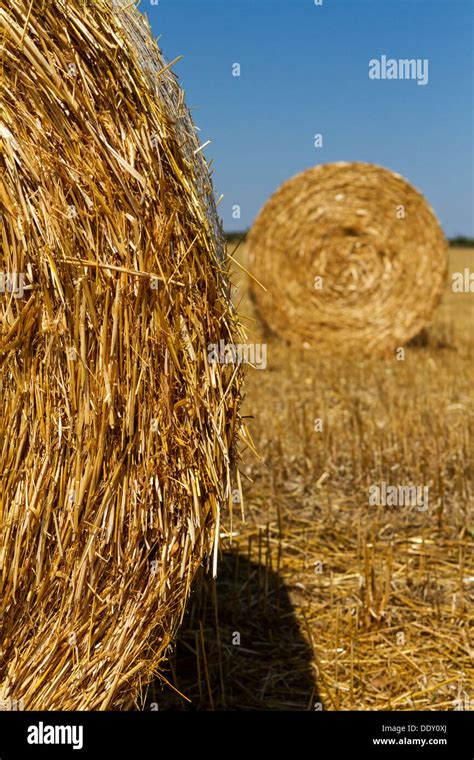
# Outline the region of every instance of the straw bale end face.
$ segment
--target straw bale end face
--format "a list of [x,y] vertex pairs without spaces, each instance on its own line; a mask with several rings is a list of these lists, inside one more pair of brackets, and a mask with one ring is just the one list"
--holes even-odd
[[206,556],[216,557],[220,509],[230,498],[239,416],[241,373],[235,366],[208,363],[208,343],[240,340],[240,328],[231,303],[224,244],[208,170],[182,93],[137,9],[105,0],[34,3],[24,0],[8,0],[1,11],[3,33],[0,139],[2,237],[0,311],[0,388],[3,412],[0,421],[0,698],[22,700],[26,709],[102,709],[131,706],[138,686],[153,676],[180,622],[195,571]]
[[447,274],[447,245],[437,219],[423,196],[398,174],[371,164],[338,162],[314,167],[285,182],[263,207],[250,233],[249,242],[252,273],[266,288],[266,292],[252,284],[253,295],[260,315],[269,328],[296,345],[308,345],[323,353],[355,351],[373,354],[389,352],[409,341],[429,322],[443,292]]

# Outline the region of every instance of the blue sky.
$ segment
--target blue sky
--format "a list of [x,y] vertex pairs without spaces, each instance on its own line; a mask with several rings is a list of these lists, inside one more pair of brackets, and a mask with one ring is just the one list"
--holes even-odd
[[[472,46],[474,3],[470,0],[324,0],[320,7],[311,0],[159,0],[158,6],[143,0],[138,7],[147,14],[167,60],[185,56],[175,67],[203,141],[211,140],[205,155],[213,161],[215,194],[225,194],[220,209],[227,231],[248,228],[265,201],[285,179],[314,164],[340,160],[361,160],[383,165],[402,174],[424,193],[435,210],[447,235],[473,235],[473,63]],[[425,87],[412,80],[370,80],[368,75],[370,58],[428,59],[429,81]],[[241,220],[232,219],[233,205],[241,206]],[[241,64],[241,77],[232,76],[233,63]],[[314,135],[322,134],[323,148],[314,147]]]

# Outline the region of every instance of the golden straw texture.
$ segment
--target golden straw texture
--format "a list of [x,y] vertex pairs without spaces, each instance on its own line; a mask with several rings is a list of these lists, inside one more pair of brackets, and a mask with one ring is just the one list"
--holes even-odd
[[447,276],[447,246],[441,229],[431,208],[421,194],[399,175],[381,167],[368,164],[340,162],[317,166],[298,175],[283,184],[264,206],[250,232],[249,243],[252,274],[266,289],[253,285],[252,290],[260,316],[270,329],[293,343],[313,347],[323,353],[358,350],[371,353],[390,351],[406,343],[426,326],[440,300]]
[[136,704],[136,691],[155,675],[179,624],[195,572],[206,555],[216,561],[220,507],[231,502],[241,384],[240,367],[208,363],[207,344],[242,336],[231,302],[225,250],[207,166],[175,75],[163,60],[144,18],[132,5],[104,0],[7,0],[0,12],[2,43],[0,145],[2,235],[0,320],[0,699],[22,701],[26,709],[119,709]]

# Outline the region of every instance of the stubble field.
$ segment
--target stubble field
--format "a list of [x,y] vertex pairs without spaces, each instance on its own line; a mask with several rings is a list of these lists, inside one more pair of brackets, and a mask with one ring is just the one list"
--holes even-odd
[[[157,682],[143,697],[160,709],[349,710],[474,710],[474,660],[473,462],[474,404],[472,390],[474,370],[474,294],[451,292],[451,274],[473,265],[474,249],[450,248],[450,276],[443,301],[428,332],[405,349],[405,358],[368,359],[353,353],[348,357],[319,357],[317,352],[292,348],[264,331],[248,295],[247,277],[238,267],[235,272],[236,297],[251,342],[267,344],[267,368],[248,370],[243,412],[260,459],[247,449],[241,466],[245,519],[236,493],[232,511],[225,515],[223,549],[217,582],[203,571],[199,577],[166,676],[173,687]],[[426,503],[416,506],[371,504],[370,493],[382,485],[413,485],[428,489]],[[245,266],[245,242],[234,254]]]

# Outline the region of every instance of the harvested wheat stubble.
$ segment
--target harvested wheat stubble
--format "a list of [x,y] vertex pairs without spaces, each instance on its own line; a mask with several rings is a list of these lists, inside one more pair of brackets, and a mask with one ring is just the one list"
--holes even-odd
[[323,352],[351,351],[355,348],[374,353],[393,350],[408,341],[427,325],[441,297],[447,274],[447,245],[434,213],[422,195],[399,175],[380,167],[368,164],[339,162],[314,167],[285,182],[262,209],[249,235],[251,271],[266,290],[252,283],[252,292],[260,316],[270,329],[293,343],[313,347]]
[[3,292],[0,296],[0,390],[3,410],[0,419],[0,699],[22,701],[26,709],[119,709],[133,705],[138,688],[155,676],[180,622],[194,574],[205,557],[217,558],[220,508],[231,501],[231,481],[237,457],[241,370],[229,365],[208,364],[207,342],[240,340],[242,333],[231,303],[225,250],[207,165],[176,77],[165,63],[145,19],[129,4],[106,2],[8,0],[0,12],[2,27],[1,195]]

